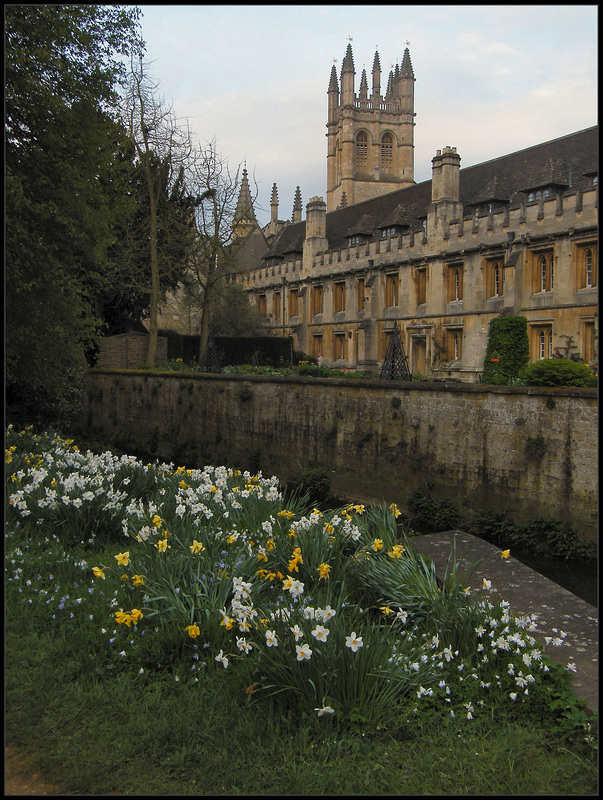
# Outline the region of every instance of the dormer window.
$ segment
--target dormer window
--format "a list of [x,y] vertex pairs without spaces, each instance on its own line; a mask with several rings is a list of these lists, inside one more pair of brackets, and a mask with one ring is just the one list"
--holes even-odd
[[543,188],[545,189],[540,189],[528,192],[528,202],[540,201],[548,198],[555,195],[551,188]]
[[352,247],[353,246],[359,245],[365,240],[363,236],[361,235],[355,235],[348,238],[348,246]]
[[385,239],[394,237],[399,235],[399,230],[396,226],[393,226],[382,229],[381,234],[381,239]]

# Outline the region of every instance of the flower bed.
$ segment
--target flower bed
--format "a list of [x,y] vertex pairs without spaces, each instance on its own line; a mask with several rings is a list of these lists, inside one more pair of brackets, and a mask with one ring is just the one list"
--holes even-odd
[[[443,584],[438,582],[432,564],[412,547],[412,533],[399,530],[395,506],[370,508],[355,504],[324,513],[298,498],[285,498],[277,479],[212,465],[193,470],[166,464],[144,464],[134,457],[80,452],[69,439],[7,429],[7,581],[25,603],[44,605],[57,625],[66,615],[81,621],[94,638],[98,671],[130,668],[142,676],[168,670],[179,681],[200,681],[208,670],[235,670],[253,699],[270,698],[297,713],[377,725],[396,714],[412,715],[427,710],[452,718],[491,715],[498,703],[523,713],[547,711],[568,686],[567,673],[552,665],[532,635],[534,619],[513,617],[504,601],[494,604],[466,590],[467,578],[451,563]],[[482,571],[484,587],[489,587],[486,564],[474,564],[469,572]]]

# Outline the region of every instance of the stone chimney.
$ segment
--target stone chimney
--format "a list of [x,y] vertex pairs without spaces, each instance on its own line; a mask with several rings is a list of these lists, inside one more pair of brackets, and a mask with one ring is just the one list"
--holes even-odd
[[435,157],[432,160],[432,202],[436,203],[442,200],[446,200],[454,202],[459,202],[459,178],[461,157],[457,152],[455,147],[451,148],[447,146],[443,151],[438,150]]
[[314,255],[319,252],[324,251],[328,248],[328,244],[326,236],[326,204],[322,197],[312,197],[306,207],[306,221],[305,238],[303,248],[304,269],[309,269],[311,266],[311,260]]

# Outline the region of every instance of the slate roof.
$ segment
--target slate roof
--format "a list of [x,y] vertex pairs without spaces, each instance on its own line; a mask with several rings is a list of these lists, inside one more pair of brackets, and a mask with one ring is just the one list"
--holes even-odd
[[[490,201],[515,203],[524,200],[527,192],[542,187],[553,185],[568,193],[587,188],[589,184],[588,176],[598,173],[598,125],[590,128],[492,160],[460,170],[460,201],[466,209]],[[359,234],[372,237],[380,236],[380,229],[396,225],[418,229],[421,225],[431,202],[431,180],[327,213],[326,220],[326,234],[330,250],[348,246],[347,237]],[[305,221],[284,227],[264,255],[264,259],[281,258],[290,253],[302,253],[305,234]]]

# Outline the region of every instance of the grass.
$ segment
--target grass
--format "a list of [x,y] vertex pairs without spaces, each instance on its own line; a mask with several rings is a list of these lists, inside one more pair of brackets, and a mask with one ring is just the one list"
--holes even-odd
[[[568,674],[545,662],[504,608],[485,608],[463,596],[456,572],[440,593],[429,566],[400,534],[391,511],[352,506],[322,515],[296,502],[280,517],[284,502],[273,483],[247,477],[248,490],[231,494],[242,502],[226,504],[226,472],[212,472],[213,492],[190,472],[87,459],[61,440],[11,432],[7,438],[8,510],[6,541],[6,737],[64,794],[551,794],[593,794],[597,788],[597,761],[592,729],[569,692]],[[302,596],[290,595],[267,576],[278,569],[305,584]],[[311,659],[298,661],[289,629],[295,621],[314,651]],[[243,607],[252,623],[249,634],[220,625],[221,607],[239,624]],[[323,625],[331,630],[325,643],[313,638],[320,608],[337,612]],[[139,624],[118,624],[116,610],[142,608]],[[356,652],[344,643],[353,628],[365,643]],[[530,673],[529,695],[516,688],[517,676]],[[226,572],[235,568],[246,583],[240,591]],[[279,647],[264,644],[266,627],[273,628]],[[254,644],[248,656],[234,643],[245,637]],[[573,716],[564,723],[555,708],[561,701]],[[508,631],[518,652],[505,651],[504,630]],[[482,626],[491,627],[501,644],[493,646]],[[227,521],[231,551],[218,531]],[[144,592],[132,579],[134,572],[145,574]],[[46,502],[53,490],[72,501]],[[228,669],[216,660],[217,649],[229,656]],[[199,636],[186,635],[185,625],[199,624]],[[93,565],[105,568],[105,579],[93,576]],[[317,577],[326,563],[331,567],[328,580]],[[153,546],[163,540],[171,544],[164,553]],[[125,540],[120,518],[133,530]],[[335,709],[318,717],[316,705]],[[127,549],[130,563],[115,564]]]

